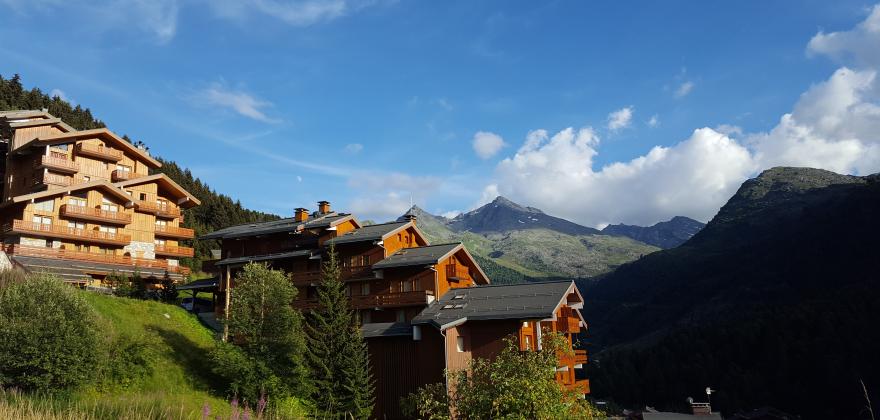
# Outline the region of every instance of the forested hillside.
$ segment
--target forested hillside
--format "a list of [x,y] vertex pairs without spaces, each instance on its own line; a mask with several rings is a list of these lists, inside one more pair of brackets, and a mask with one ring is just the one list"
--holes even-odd
[[[279,216],[246,209],[237,201],[226,195],[218,193],[192,174],[188,169],[182,168],[174,161],[155,156],[164,165],[156,171],[164,173],[200,200],[202,205],[184,211],[183,226],[194,229],[197,237],[203,234],[232,225],[278,219]],[[48,109],[48,112],[77,129],[81,130],[106,127],[104,123],[93,116],[90,110],[79,105],[73,106],[57,97],[51,97],[38,88],[24,89],[18,74],[7,80],[0,74],[0,110],[33,110]],[[195,249],[195,257],[181,262],[196,271],[200,269],[202,260],[210,257],[210,249],[216,247],[215,241],[200,241],[196,239],[192,241]],[[113,131],[124,136],[126,140],[136,142],[124,135],[125,127],[110,127]],[[149,139],[143,143],[149,144]]]
[[859,380],[863,380],[874,402],[880,399],[880,306],[880,269],[876,242],[880,231],[880,176],[853,177],[810,168],[774,168],[745,183],[702,231],[678,248],[657,252],[625,265],[590,285],[581,285],[585,296],[584,317],[590,321],[590,341],[595,352],[589,373],[595,396],[612,398],[625,405],[645,404],[665,408],[685,408],[685,397],[701,397],[706,385],[718,390],[712,397],[713,406],[731,414],[737,410],[771,406],[809,419],[858,418],[866,400]]

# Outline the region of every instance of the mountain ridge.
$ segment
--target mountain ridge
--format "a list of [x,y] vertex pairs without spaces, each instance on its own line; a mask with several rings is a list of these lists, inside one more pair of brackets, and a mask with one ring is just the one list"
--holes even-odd
[[706,224],[684,216],[675,216],[669,220],[656,223],[650,226],[643,226],[620,224],[611,225],[607,226],[600,231],[603,233],[618,236],[625,236],[629,238],[665,249],[677,247],[687,241],[702,229]]

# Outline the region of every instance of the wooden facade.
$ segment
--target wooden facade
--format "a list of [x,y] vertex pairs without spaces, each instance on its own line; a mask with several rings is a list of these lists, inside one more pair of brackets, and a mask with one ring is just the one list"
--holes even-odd
[[[352,215],[333,212],[324,200],[313,213],[299,207],[290,219],[228,228],[202,237],[221,241],[220,260],[212,262],[219,275],[220,295],[215,308],[218,318],[227,313],[236,273],[248,262],[266,262],[271,268],[284,270],[299,291],[293,306],[305,311],[317,307],[316,288],[321,279],[321,265],[331,248],[337,253],[352,308],[358,312],[370,353],[372,370],[376,383],[375,418],[400,418],[399,400],[422,385],[445,381],[444,371],[466,369],[473,357],[492,359],[504,348],[506,337],[515,340],[523,351],[540,351],[541,331],[559,332],[573,345],[576,334],[586,327],[578,311],[583,301],[572,282],[555,282],[550,293],[541,293],[550,309],[524,317],[519,314],[500,314],[494,319],[462,318],[448,325],[426,322],[425,312],[457,307],[451,300],[464,291],[479,291],[503,300],[509,292],[504,286],[489,286],[489,280],[474,259],[460,243],[430,245],[411,218],[385,224],[362,226]],[[589,382],[575,378],[575,370],[586,364],[586,352],[576,349],[573,354],[561,357],[556,379],[561,385],[584,394],[589,392]]]
[[108,271],[132,272],[143,268],[148,276],[167,275],[179,281],[189,270],[179,264],[179,258],[193,256],[193,250],[184,243],[194,237],[194,231],[181,227],[182,210],[199,204],[198,200],[163,174],[150,175],[150,170],[162,166],[144,150],[133,145],[106,129],[78,131],[41,110],[0,112],[0,127],[3,133],[3,161],[4,167],[0,213],[4,251],[16,261],[15,256],[59,260],[71,260],[86,264],[101,264],[101,270],[84,269],[81,276],[65,272],[65,280],[99,285]]

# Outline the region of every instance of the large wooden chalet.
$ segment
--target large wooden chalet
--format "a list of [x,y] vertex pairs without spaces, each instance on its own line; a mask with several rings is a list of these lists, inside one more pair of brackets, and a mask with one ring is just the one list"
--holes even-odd
[[180,226],[183,219],[182,210],[198,205],[199,201],[164,174],[150,175],[150,170],[162,166],[145,149],[135,146],[107,129],[77,130],[44,111],[0,111],[0,170],[2,174],[0,212],[2,247],[0,251],[0,269],[16,266],[29,271],[50,271],[70,283],[99,285],[111,274],[131,275],[135,273],[157,282],[167,277],[179,281],[190,272],[178,263],[180,258],[193,256],[193,249],[178,242],[194,238],[194,231]]
[[[533,283],[514,285],[490,285],[490,280],[461,243],[429,244],[411,215],[395,222],[362,226],[352,215],[331,211],[329,202],[321,201],[315,213],[299,207],[293,217],[276,221],[230,227],[201,237],[222,241],[221,259],[214,263],[220,272],[217,316],[222,317],[228,307],[236,271],[249,262],[268,262],[272,268],[285,270],[300,293],[294,305],[303,310],[314,308],[321,263],[332,244],[340,259],[343,279],[347,284],[352,308],[359,311],[363,334],[368,343],[376,386],[375,418],[400,418],[399,399],[420,386],[445,381],[444,370],[464,369],[472,357],[493,358],[503,347],[505,337],[516,337],[522,351],[540,349],[542,328],[562,333],[570,343],[586,324],[580,314],[583,299],[572,281]],[[585,351],[575,349],[574,356],[562,358],[556,375],[560,384],[583,394],[589,393],[589,381],[575,378],[575,373],[587,360]]]

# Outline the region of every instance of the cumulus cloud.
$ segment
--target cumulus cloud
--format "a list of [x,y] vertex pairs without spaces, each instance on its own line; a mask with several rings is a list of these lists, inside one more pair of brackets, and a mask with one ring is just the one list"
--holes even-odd
[[868,17],[852,30],[828,33],[821,32],[815,35],[809,42],[807,49],[808,55],[825,55],[844,63],[852,62],[860,66],[880,68],[880,4],[873,6]]
[[874,61],[875,51],[864,47],[880,26],[880,8],[874,6],[869,17],[852,31],[816,35],[808,47],[813,54],[822,53],[839,60],[843,52],[861,67],[853,69],[845,67],[838,69],[826,80],[807,89],[796,102],[791,112],[781,116],[777,125],[767,132],[747,133],[732,125],[696,129],[689,137],[670,147],[657,146],[635,159],[595,167],[599,139],[592,128],[568,128],[551,135],[545,130],[535,130],[528,134],[517,152],[497,165],[494,179],[485,189],[480,201],[485,202],[500,194],[583,224],[593,226],[622,222],[646,225],[678,215],[691,216],[705,221],[711,218],[743,181],[764,169],[779,165],[816,167],[843,173],[862,175],[880,171],[880,83]]
[[480,131],[474,135],[472,143],[474,151],[482,159],[489,159],[500,151],[505,145],[503,138],[495,133]]
[[430,196],[441,187],[443,180],[432,176],[414,176],[407,174],[395,172],[391,173],[379,172],[359,172],[351,176],[348,181],[348,187],[356,193],[348,207],[351,211],[364,219],[371,219],[379,221],[385,221],[393,219],[403,214],[410,207],[410,200],[423,206]]
[[232,110],[240,115],[259,121],[269,123],[276,123],[281,121],[277,119],[271,118],[264,113],[262,109],[272,106],[270,102],[259,99],[252,95],[243,91],[231,89],[220,83],[215,83],[207,88],[195,94],[193,98],[197,103],[215,106]]
[[343,148],[346,153],[354,155],[359,153],[363,150],[364,146],[362,144],[358,143],[350,143],[352,144],[348,144]]
[[691,93],[691,92],[695,86],[694,82],[690,81],[683,81],[673,93],[674,98],[682,98],[686,96]]
[[628,127],[631,125],[634,109],[632,106],[628,106],[610,113],[607,118],[607,128],[610,130],[615,132]]
[[655,114],[651,116],[651,118],[647,121],[647,125],[652,128],[658,127],[660,124],[659,115]]

